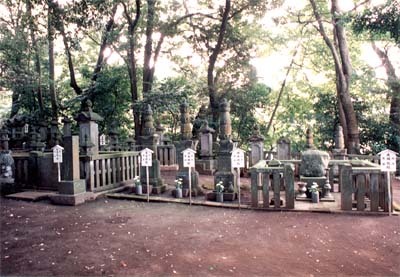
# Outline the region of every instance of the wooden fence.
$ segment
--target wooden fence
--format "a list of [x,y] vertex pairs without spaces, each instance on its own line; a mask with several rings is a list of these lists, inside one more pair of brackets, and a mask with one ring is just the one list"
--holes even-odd
[[175,165],[177,164],[176,157],[176,150],[175,146],[171,144],[172,145],[158,145],[157,148],[157,156],[161,166],[166,166]]
[[135,152],[122,152],[102,154],[94,156],[80,156],[80,171],[81,179],[86,179],[87,191],[98,192],[111,189],[120,186],[124,183],[131,182],[135,177],[139,175],[140,166],[139,161],[139,152]]
[[[265,161],[261,161],[250,169],[251,177],[251,204],[255,209],[260,207],[270,209],[270,208],[275,209],[283,208],[290,209],[294,209],[295,194],[294,189],[294,176],[293,165],[287,164],[277,167],[267,167],[260,164],[265,164]],[[285,196],[285,200],[281,206],[281,188],[284,187]],[[272,191],[273,206],[270,205],[270,190]],[[260,204],[260,198],[261,200],[261,207]],[[260,191],[262,192],[260,196]]]
[[379,167],[370,168],[362,167],[354,167],[350,165],[344,165],[339,168],[340,173],[341,191],[341,210],[347,210],[368,211],[375,212],[382,211],[387,212],[389,209],[387,182],[388,182],[386,174],[381,172]]

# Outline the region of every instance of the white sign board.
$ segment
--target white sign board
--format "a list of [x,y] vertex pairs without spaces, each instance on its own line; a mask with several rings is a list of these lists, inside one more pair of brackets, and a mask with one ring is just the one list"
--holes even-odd
[[396,152],[392,151],[387,149],[379,153],[378,155],[380,155],[380,159],[381,171],[386,172],[395,172],[396,170]]
[[195,153],[197,152],[190,148],[188,148],[183,151],[182,150],[183,156],[183,166],[191,168],[191,167],[195,167]]
[[146,148],[142,150],[141,151],[141,166],[150,167],[152,166],[152,153],[155,153],[150,149]]
[[26,124],[24,126],[24,133],[28,133],[29,131],[29,126],[30,125]]
[[53,152],[53,162],[56,163],[62,163],[63,161],[63,152],[64,148],[59,145],[56,145],[52,148]]
[[106,138],[105,134],[103,134],[99,137],[99,142],[101,147],[102,146],[106,145]]
[[244,157],[245,151],[239,148],[235,148],[232,152],[231,159],[233,169],[234,168],[244,168],[245,166],[245,159]]

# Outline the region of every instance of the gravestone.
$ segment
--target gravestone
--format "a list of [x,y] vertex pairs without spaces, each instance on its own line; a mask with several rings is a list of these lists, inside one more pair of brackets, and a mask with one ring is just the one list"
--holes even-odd
[[313,133],[311,129],[309,127],[306,131],[306,149],[315,149],[313,138]]
[[120,151],[121,149],[119,142],[119,134],[117,126],[117,124],[114,120],[114,122],[112,122],[111,127],[108,133],[109,140],[108,147],[107,147],[109,151]]
[[289,139],[284,137],[282,137],[278,139],[277,144],[277,159],[280,160],[290,160],[291,158],[291,143]]
[[215,170],[216,164],[215,158],[213,152],[213,135],[216,131],[214,129],[208,126],[208,121],[205,121],[199,131],[200,137],[200,159],[196,159],[196,168],[200,173],[212,175]]
[[[334,143],[335,141],[334,149],[332,149],[332,153],[334,161],[335,160],[346,160],[347,158],[347,149],[345,149],[343,130],[342,126],[338,125],[337,126],[335,130]],[[330,177],[330,182],[333,188],[333,186],[335,179],[338,179],[339,175],[339,167],[336,163],[332,165],[331,170],[329,177]]]
[[99,144],[98,139],[99,135],[98,130],[98,126],[97,122],[101,121],[104,119],[98,114],[92,111],[92,104],[91,100],[85,98],[82,100],[80,113],[74,118],[79,123],[79,139],[81,146],[81,148],[86,149],[86,152],[92,155],[97,155],[99,152]]
[[9,149],[9,144],[8,132],[4,125],[0,130],[0,194],[3,195],[13,193],[15,192],[14,179],[14,174],[15,170],[14,165],[14,160]]
[[[143,149],[147,148],[153,151],[152,161],[152,165],[149,169],[149,184],[152,188],[152,193],[156,194],[160,194],[166,190],[166,186],[163,184],[163,180],[161,178],[160,163],[157,158],[157,137],[153,123],[153,113],[150,105],[146,104],[142,111],[142,115],[141,119],[142,123],[142,136],[139,137],[139,143]],[[141,170],[141,183],[144,184],[147,182],[146,177],[146,168],[142,166],[140,170]],[[143,188],[143,193],[147,193],[145,185]]]
[[260,133],[259,127],[256,125],[253,130],[252,135],[249,139],[250,145],[250,167],[254,165],[260,161],[260,160],[264,160],[264,138]]
[[[313,184],[317,182],[320,192],[321,190],[321,197],[324,198],[327,193],[326,183],[330,184],[326,176],[327,171],[330,158],[329,154],[327,152],[314,149],[308,149],[302,153],[300,167],[300,181],[306,183],[306,194],[308,198],[311,198],[311,194],[310,189]],[[331,187],[329,187],[330,192]]]
[[47,148],[51,148],[50,149],[56,145],[59,145],[61,142],[61,134],[58,127],[58,121],[55,119],[53,119],[50,124],[50,138]]
[[179,168],[176,177],[176,179],[182,178],[183,197],[188,197],[189,186],[189,178],[191,178],[192,192],[193,195],[201,195],[202,193],[201,189],[199,186],[199,173],[195,169],[191,170],[191,176],[189,176],[189,172],[188,167],[184,167],[183,151],[189,148],[196,152],[196,147],[198,141],[192,140],[192,126],[190,122],[189,107],[186,101],[180,105],[181,139],[176,145],[176,152],[178,163]]
[[207,109],[205,105],[203,103],[200,108],[198,113],[193,123],[192,136],[197,139],[199,140],[200,138],[200,130],[205,122],[209,123],[208,122],[207,117]]
[[163,144],[164,139],[164,135],[165,129],[162,125],[162,124],[158,122],[155,128],[156,130],[155,132],[157,136],[157,145],[159,145]]
[[[217,183],[222,182],[222,185],[226,188],[232,187],[236,189],[236,182],[235,173],[232,168],[231,155],[234,145],[231,139],[231,134],[232,130],[231,125],[230,110],[230,106],[228,101],[224,98],[221,102],[219,106],[219,117],[220,121],[219,138],[219,149],[217,155],[217,170],[214,176],[214,187]],[[235,190],[232,194],[234,196],[230,199],[234,201]],[[228,198],[224,195],[224,200]]]

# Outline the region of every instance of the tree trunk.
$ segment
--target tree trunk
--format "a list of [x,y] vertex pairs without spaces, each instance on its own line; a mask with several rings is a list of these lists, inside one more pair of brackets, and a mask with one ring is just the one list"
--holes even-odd
[[54,31],[53,20],[54,6],[55,4],[51,1],[53,0],[49,0],[48,3],[48,47],[49,69],[49,90],[51,101],[52,115],[52,119],[57,119],[58,115],[58,104],[57,97],[55,89],[55,75],[54,52]]
[[222,19],[218,35],[217,43],[213,49],[209,59],[207,74],[207,78],[208,92],[209,96],[213,122],[218,122],[219,113],[219,101],[216,88],[214,73],[215,64],[217,60],[219,53],[220,53],[228,22],[231,5],[231,0],[225,0],[225,8],[222,17]]
[[331,9],[332,22],[334,29],[334,44],[328,36],[325,31],[321,17],[317,9],[315,0],[310,0],[313,10],[314,15],[318,23],[318,29],[324,41],[330,50],[334,60],[336,77],[336,85],[338,101],[339,118],[344,130],[346,147],[347,147],[349,153],[359,153],[360,147],[358,123],[349,91],[351,73],[352,71],[350,57],[345,34],[344,29],[342,24],[337,16],[340,12],[338,9],[337,0],[332,0]]
[[390,106],[389,122],[392,129],[393,137],[394,139],[390,140],[388,146],[395,151],[400,151],[400,78],[397,77],[395,69],[388,56],[387,53],[376,46],[375,42],[372,42],[372,47],[381,60],[387,74],[388,78],[387,84],[389,89],[388,95],[391,99]]
[[152,71],[151,60],[153,49],[153,41],[152,37],[154,26],[155,5],[156,1],[154,0],[147,0],[147,9],[146,32],[146,39],[144,55],[143,74],[143,93],[144,95],[149,92],[152,88]]
[[35,27],[34,20],[32,16],[32,4],[30,0],[27,0],[26,4],[27,6],[27,12],[30,20],[29,21],[29,27],[32,44],[34,51],[34,59],[37,82],[36,91],[36,95],[38,103],[40,116],[42,118],[44,115],[44,104],[42,92],[41,87],[42,86],[41,82],[42,76],[41,71],[40,54],[35,34]]
[[134,119],[135,136],[136,140],[141,134],[141,129],[140,110],[135,107],[135,105],[138,101],[142,99],[142,94],[140,94],[138,90],[137,73],[136,67],[135,48],[136,46],[134,33],[138,23],[140,17],[141,11],[140,7],[141,5],[141,0],[136,0],[136,12],[134,20],[131,17],[129,11],[125,3],[122,2],[124,9],[124,14],[126,18],[128,23],[129,47],[127,53],[128,58],[127,63],[130,81],[130,91],[131,95],[132,111]]

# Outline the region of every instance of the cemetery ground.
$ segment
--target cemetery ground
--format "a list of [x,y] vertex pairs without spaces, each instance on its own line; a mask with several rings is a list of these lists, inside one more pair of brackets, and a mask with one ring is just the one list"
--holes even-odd
[[[1,198],[1,253],[0,276],[7,276],[203,276],[263,276],[272,275],[291,276],[346,275],[369,276],[400,276],[400,221],[398,216],[381,216],[300,212],[269,212],[220,208],[166,203],[141,202],[103,198],[77,206],[55,206],[46,201],[32,202],[19,201]],[[394,198],[399,202],[400,180],[395,180],[394,185]]]

